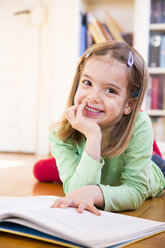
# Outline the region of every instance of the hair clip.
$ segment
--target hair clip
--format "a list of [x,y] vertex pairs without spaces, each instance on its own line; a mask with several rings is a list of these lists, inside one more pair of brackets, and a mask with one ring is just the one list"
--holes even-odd
[[133,96],[133,98],[136,98],[138,95],[140,90],[138,89]]
[[134,60],[133,54],[131,50],[129,53],[129,56],[127,64],[129,67],[132,67]]
[[89,57],[92,53],[93,49],[93,47],[85,56],[85,58]]

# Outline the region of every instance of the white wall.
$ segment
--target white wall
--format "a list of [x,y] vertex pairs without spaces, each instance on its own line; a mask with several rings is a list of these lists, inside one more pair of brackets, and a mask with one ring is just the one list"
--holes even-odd
[[38,108],[39,108],[38,122],[37,141],[37,154],[45,154],[49,152],[49,142],[48,137],[52,124],[58,121],[62,114],[63,113],[67,98],[71,87],[77,61],[79,48],[78,46],[79,42],[79,24],[77,20],[79,19],[79,14],[78,10],[79,6],[79,1],[75,0],[45,0],[44,3],[48,6],[47,20],[47,24],[42,30],[41,36],[42,40],[42,47],[40,75],[40,87]]
[[78,29],[79,23],[77,23],[78,17],[77,5],[78,1],[74,0],[71,1],[61,0],[54,1],[50,16],[51,16],[51,23],[53,32],[52,37],[53,47],[52,54],[53,61],[52,59],[53,67],[52,90],[51,95],[52,100],[51,109],[51,122],[54,122],[58,120],[63,112],[67,97],[71,87],[72,81],[74,74],[78,56]]

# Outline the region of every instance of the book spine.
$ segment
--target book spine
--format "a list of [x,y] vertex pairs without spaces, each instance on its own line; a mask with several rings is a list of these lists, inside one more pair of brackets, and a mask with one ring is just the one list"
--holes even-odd
[[162,0],[157,0],[155,1],[154,2],[154,11],[153,9],[154,13],[154,23],[161,23],[162,21]]
[[150,77],[147,90],[146,97],[146,109],[149,110],[151,109],[151,105],[152,91],[152,78]]
[[86,39],[87,48],[88,48],[95,43],[94,42],[94,41],[92,36],[88,28],[87,31],[87,41]]
[[86,39],[87,41],[87,31],[86,18],[86,14],[82,13],[81,14],[81,26],[80,41],[80,56],[82,56],[86,50],[87,46]]
[[112,34],[109,29],[109,28],[105,22],[104,25],[104,26],[108,33],[110,34],[111,40],[114,40],[114,38]]
[[95,28],[92,23],[89,23],[88,25],[88,29],[95,43],[99,43],[100,41],[100,37],[99,37],[97,32]]
[[159,66],[161,67],[165,67],[165,35],[162,35],[161,37],[160,52],[160,57]]
[[159,65],[159,59],[160,49],[161,41],[161,37],[160,33],[150,33],[149,44],[149,54],[148,63],[150,67],[158,67]]
[[151,4],[150,8],[151,6],[150,13],[150,23],[154,23],[155,22],[154,15],[155,1],[153,0],[151,0]]
[[95,41],[92,35],[90,30],[89,29],[88,23],[89,25],[90,23],[90,13],[88,12],[86,12],[86,19],[87,31],[86,35],[87,35],[86,39],[86,43],[87,47],[88,48],[95,43]]
[[[165,111],[165,86],[164,84],[163,95],[163,108]],[[165,79],[163,80],[165,81]],[[165,82],[163,83],[165,84]]]
[[124,41],[124,40],[121,34],[122,32],[121,28],[119,26],[109,13],[110,12],[106,12],[105,19],[105,23],[110,31],[111,34],[115,40],[120,41]]
[[104,35],[97,22],[97,19],[93,24],[96,31],[98,35],[100,42],[105,41],[106,41],[106,39]]
[[164,82],[165,84],[164,80],[164,76],[160,76],[159,79],[159,89],[158,104],[158,109],[162,110],[164,106],[163,107],[164,103]]
[[165,23],[165,0],[162,0],[162,23]]
[[159,78],[157,77],[153,77],[152,80],[152,94],[151,105],[151,109],[158,109],[158,104],[159,90]]
[[104,35],[106,40],[112,40],[112,36],[110,34],[107,30],[104,24],[105,23],[103,23],[98,20],[99,21],[97,21],[99,26],[102,31],[102,32]]
[[104,41],[106,41],[106,39],[101,29],[100,28],[100,27],[96,18],[90,13],[88,13],[88,28],[95,42],[98,43]]

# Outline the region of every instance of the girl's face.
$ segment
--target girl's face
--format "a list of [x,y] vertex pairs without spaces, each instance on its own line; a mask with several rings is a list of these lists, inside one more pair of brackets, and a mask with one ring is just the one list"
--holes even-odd
[[108,54],[100,57],[94,57],[89,58],[84,67],[77,91],[75,95],[74,101],[75,105],[79,105],[83,102],[85,102],[85,106],[83,110],[83,114],[97,123],[101,127],[102,131],[106,131],[110,132],[125,113],[125,116],[131,112],[131,108],[129,105],[127,88],[128,80],[127,65],[121,63],[113,58],[110,59]]

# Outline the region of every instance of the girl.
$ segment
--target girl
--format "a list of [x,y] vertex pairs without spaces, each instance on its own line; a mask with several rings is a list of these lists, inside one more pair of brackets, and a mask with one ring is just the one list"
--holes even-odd
[[165,179],[160,169],[151,161],[153,145],[153,132],[151,122],[146,113],[139,111],[147,88],[148,76],[147,68],[143,59],[137,52],[137,51],[125,43],[121,42],[110,42],[105,42],[96,44],[89,48],[82,57],[76,71],[65,115],[54,131],[50,135],[50,139],[52,154],[55,157],[66,196],[56,200],[52,207],[58,207],[65,208],[71,206],[76,208],[79,213],[86,209],[97,215],[101,215],[98,209],[103,209],[106,211],[115,211],[132,210],[138,208],[147,198],[159,195],[165,187]]

